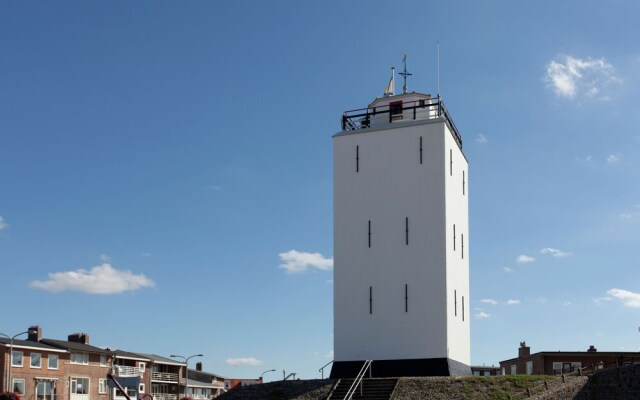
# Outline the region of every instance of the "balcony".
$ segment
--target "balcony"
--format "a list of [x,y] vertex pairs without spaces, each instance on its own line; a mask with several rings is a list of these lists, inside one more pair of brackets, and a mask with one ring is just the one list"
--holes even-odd
[[151,380],[154,381],[165,382],[178,383],[179,381],[178,374],[176,373],[160,372],[152,372],[151,375]]
[[342,131],[350,131],[368,128],[380,128],[389,124],[407,121],[429,120],[432,119],[443,118],[459,147],[462,148],[462,138],[459,132],[441,98],[437,97],[424,100],[399,102],[393,102],[387,105],[370,108],[352,110],[344,112],[342,118]]
[[135,376],[141,376],[145,373],[143,368],[128,366],[114,365],[112,369],[113,375],[118,377]]
[[176,394],[156,393],[152,393],[151,395],[152,395],[154,400],[178,400],[178,395]]

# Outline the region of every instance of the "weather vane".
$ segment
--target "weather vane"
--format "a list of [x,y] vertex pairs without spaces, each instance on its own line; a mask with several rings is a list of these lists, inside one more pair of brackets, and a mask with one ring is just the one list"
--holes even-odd
[[403,90],[403,94],[408,94],[407,79],[408,76],[412,76],[412,74],[407,71],[406,64],[407,55],[405,54],[403,58],[404,67],[403,72],[400,72],[399,75],[403,76],[404,81]]

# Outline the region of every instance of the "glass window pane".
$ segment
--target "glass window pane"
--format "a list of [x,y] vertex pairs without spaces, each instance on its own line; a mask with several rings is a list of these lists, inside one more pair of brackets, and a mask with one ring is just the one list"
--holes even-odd
[[48,368],[51,369],[57,369],[58,367],[58,355],[55,355],[52,354],[48,355]]
[[23,364],[23,353],[20,351],[13,351],[12,354],[12,366],[22,366]]
[[13,379],[13,392],[18,393],[21,395],[25,395],[25,380],[23,379]]
[[41,364],[41,354],[39,353],[31,353],[30,356],[30,366],[36,368],[40,368]]

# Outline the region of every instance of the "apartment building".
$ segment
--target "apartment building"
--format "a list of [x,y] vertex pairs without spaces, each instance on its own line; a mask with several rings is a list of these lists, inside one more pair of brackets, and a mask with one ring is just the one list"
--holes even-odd
[[195,400],[207,400],[218,396],[226,392],[225,383],[226,378],[219,375],[203,371],[203,362],[197,362],[195,370],[189,369],[188,378],[188,386],[187,395]]
[[149,378],[149,384],[151,387],[151,394],[154,400],[178,400],[185,393],[179,388],[183,379],[185,364],[176,360],[153,354],[135,353],[149,360],[149,367],[151,371]]

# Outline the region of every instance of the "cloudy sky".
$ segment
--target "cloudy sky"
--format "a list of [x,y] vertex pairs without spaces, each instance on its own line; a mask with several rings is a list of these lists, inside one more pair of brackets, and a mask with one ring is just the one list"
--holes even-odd
[[436,42],[441,48],[441,92],[463,136],[469,167],[471,237],[472,363],[491,364],[515,356],[519,341],[527,340],[533,351],[550,350],[639,350],[640,268],[635,251],[640,242],[640,39],[637,27],[640,5],[625,1],[524,1],[514,2],[346,1],[282,2],[4,2],[0,7],[0,254],[4,303],[11,308],[0,320],[0,333],[13,334],[39,323],[46,337],[63,338],[71,332],[88,332],[94,345],[163,355],[204,353],[205,369],[232,377],[256,377],[268,369],[298,373],[312,379],[332,356],[332,135],[338,131],[342,111],[364,107],[384,91],[392,65],[400,68],[403,55],[408,53],[409,90],[436,93]]

